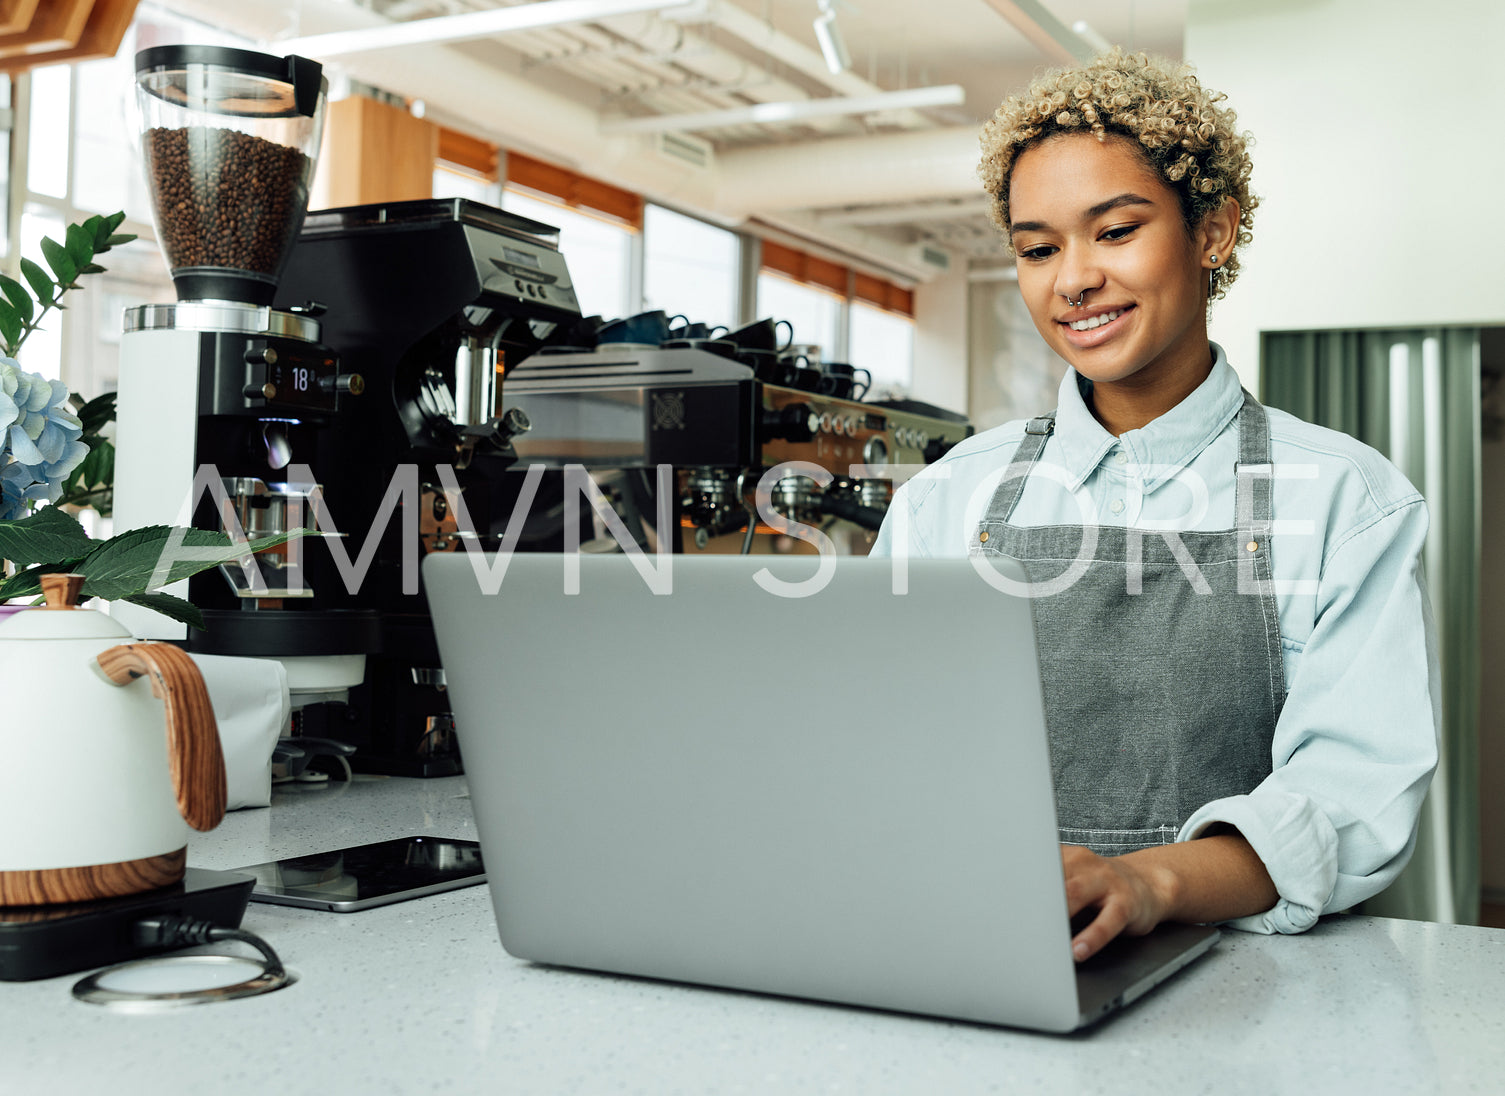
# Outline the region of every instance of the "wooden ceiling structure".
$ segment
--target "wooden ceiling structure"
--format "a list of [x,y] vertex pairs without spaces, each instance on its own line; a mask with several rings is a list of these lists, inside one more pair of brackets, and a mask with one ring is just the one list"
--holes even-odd
[[0,73],[14,75],[38,66],[89,60],[114,56],[133,18],[139,0],[0,0]]

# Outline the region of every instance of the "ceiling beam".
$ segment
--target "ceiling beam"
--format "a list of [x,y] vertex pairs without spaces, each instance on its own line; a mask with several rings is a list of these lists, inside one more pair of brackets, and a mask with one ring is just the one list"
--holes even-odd
[[985,0],[988,4],[1002,15],[1029,41],[1049,59],[1058,64],[1072,65],[1090,60],[1098,52],[1091,44],[1058,19],[1037,0]]
[[823,225],[852,225],[867,226],[905,224],[919,222],[969,219],[987,214],[992,204],[989,199],[981,199],[947,202],[922,202],[823,212],[817,216]]
[[747,124],[779,124],[821,117],[880,113],[885,111],[953,105],[965,102],[965,90],[959,85],[942,85],[860,96],[760,103],[723,110],[667,115],[653,115],[605,123],[600,127],[603,134],[613,136],[636,133],[707,130]]
[[497,36],[501,34],[591,22],[632,13],[689,7],[695,0],[546,0],[542,2],[392,23],[388,25],[288,39],[276,43],[283,51],[318,58],[340,56],[388,48],[453,42]]

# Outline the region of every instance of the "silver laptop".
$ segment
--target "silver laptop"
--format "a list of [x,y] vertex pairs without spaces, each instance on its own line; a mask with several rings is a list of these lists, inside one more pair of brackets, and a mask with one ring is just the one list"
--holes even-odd
[[994,586],[1024,582],[1022,572],[994,565],[990,583],[968,561],[752,556],[473,555],[430,554],[423,568],[504,949],[525,960],[1053,1031],[1075,1030],[1136,997],[1213,945],[1217,929],[1167,925],[1145,938],[1120,940],[1082,966],[1072,959],[1030,602]]

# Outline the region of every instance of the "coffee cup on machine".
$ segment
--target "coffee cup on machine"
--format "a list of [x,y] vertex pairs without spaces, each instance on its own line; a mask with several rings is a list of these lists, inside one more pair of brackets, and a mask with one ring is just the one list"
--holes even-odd
[[[826,362],[822,364],[822,375],[820,381],[820,392],[837,398],[859,400],[865,396],[871,385],[871,376],[868,370],[853,366],[848,363]],[[862,374],[862,380],[857,379],[857,374]]]
[[603,324],[597,330],[597,341],[602,344],[630,343],[658,346],[667,340],[674,320],[685,321],[683,316],[670,317],[664,310],[652,310],[635,314],[629,317],[616,319]]
[[823,375],[818,365],[812,363],[797,366],[791,386],[814,393],[819,393]]
[[727,339],[697,338],[679,338],[668,340],[662,344],[662,349],[697,349],[731,359],[736,360],[739,356],[736,344]]
[[686,321],[683,326],[671,328],[667,335],[669,340],[684,340],[717,339],[726,335],[730,329],[725,325],[711,325],[701,322],[693,322]]
[[776,350],[740,349],[736,355],[736,360],[751,367],[758,379],[766,383],[774,384],[779,383],[781,368]]
[[[769,350],[781,353],[787,352],[792,343],[794,332],[793,326],[789,321],[764,318],[744,326],[730,333],[727,337],[744,349]],[[781,345],[777,336],[780,325],[788,329],[788,337]]]

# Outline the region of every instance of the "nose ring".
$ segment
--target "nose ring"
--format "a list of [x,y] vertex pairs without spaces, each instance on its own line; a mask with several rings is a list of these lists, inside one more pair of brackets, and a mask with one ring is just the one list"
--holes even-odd
[[1068,303],[1072,307],[1079,307],[1083,304],[1087,290],[1083,289],[1076,300],[1072,300],[1069,295],[1065,295]]

